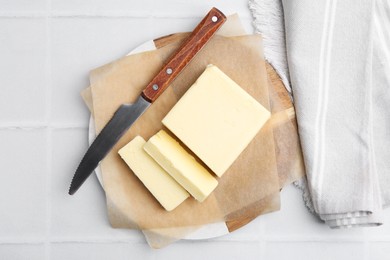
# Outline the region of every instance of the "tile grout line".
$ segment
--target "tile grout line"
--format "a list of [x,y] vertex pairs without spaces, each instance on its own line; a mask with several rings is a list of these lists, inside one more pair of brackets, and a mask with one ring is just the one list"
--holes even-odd
[[[110,244],[122,243],[129,244],[129,243],[138,244],[145,244],[147,243],[143,240],[130,238],[130,239],[123,238],[123,239],[110,238],[88,237],[68,238],[52,238],[50,235],[49,238],[50,246],[51,244],[84,243]],[[0,245],[42,245],[45,247],[47,242],[46,238],[41,238],[30,238],[24,239],[18,238],[12,239],[14,238],[0,238]],[[233,241],[236,242],[238,241]]]
[[[48,126],[46,134],[47,139],[46,144],[46,158],[47,162],[46,173],[46,226],[45,249],[45,259],[50,260],[51,250],[50,236],[51,234],[51,180],[52,158],[52,129]],[[46,103],[46,126],[50,125],[52,100],[52,91],[51,87],[52,83],[51,76],[52,78],[51,57],[51,0],[46,0],[46,60],[46,90],[45,88],[46,96],[45,95]]]
[[260,221],[259,230],[259,241],[260,255],[260,259],[266,259],[267,242],[266,229],[266,221],[264,218]]
[[52,131],[51,129],[47,129],[47,153],[46,157],[47,161],[46,184],[46,230],[45,247],[45,251],[46,259],[48,260],[50,259],[51,245],[50,243],[51,239],[50,240],[51,232],[51,180],[52,158]]
[[5,238],[0,238],[0,245],[44,245],[45,243],[45,239],[38,238],[34,238],[28,239],[30,238],[24,239],[19,238],[15,239],[11,238],[9,239]]
[[51,4],[51,0],[46,0],[46,62],[45,60],[46,66],[46,83],[45,96],[46,104],[45,113],[46,111],[45,118],[45,122],[44,126],[47,127],[50,125],[51,109],[51,93],[52,95],[51,86],[51,75],[52,71],[51,66],[51,19],[50,14]]
[[90,128],[87,125],[83,124],[60,124],[56,123],[52,124],[49,123],[45,123],[41,122],[43,123],[31,124],[3,124],[5,125],[0,124],[0,131],[3,130],[23,130],[30,131],[28,130],[48,129],[86,129]]
[[364,260],[369,260],[370,258],[369,259],[370,253],[370,242],[368,236],[366,235],[367,231],[365,229],[364,231],[364,239],[365,237],[364,242]]
[[[20,19],[27,18],[47,18],[45,17],[54,18],[106,18],[110,19],[125,18],[133,18],[144,19],[153,18],[166,19],[170,18],[181,19],[200,19],[204,17],[195,15],[187,14],[178,14],[166,12],[167,13],[156,13],[135,11],[133,12],[122,12],[118,11],[106,12],[97,12],[93,13],[83,12],[60,12],[50,12],[48,15],[44,13],[40,12],[33,13],[25,12],[0,12],[0,18],[22,18]],[[243,14],[239,16],[242,19],[251,19],[251,17]]]
[[[358,242],[363,243],[365,242],[365,238],[361,238],[357,236],[351,235],[346,236],[339,238],[341,237],[332,237],[334,236],[328,237],[315,236],[303,235],[275,235],[271,236],[267,236],[266,241],[271,242],[298,242],[300,243],[305,242],[326,243],[337,242],[342,243],[347,242]],[[379,239],[376,241],[386,241],[384,242],[390,241],[390,237],[385,237],[379,240]]]
[[100,238],[80,237],[76,238],[68,238],[64,239],[56,238],[51,238],[50,243],[53,244],[70,244],[81,243],[88,244],[92,243],[97,244],[119,244],[117,243],[124,244],[147,244],[147,242],[143,240],[135,239],[130,239]]
[[370,243],[367,239],[364,243],[365,243],[364,246],[364,258],[365,260],[369,260],[370,258]]

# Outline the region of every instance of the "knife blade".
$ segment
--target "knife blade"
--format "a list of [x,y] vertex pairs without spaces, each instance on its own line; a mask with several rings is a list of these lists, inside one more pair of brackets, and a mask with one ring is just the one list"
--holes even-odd
[[161,70],[145,88],[135,103],[131,104],[122,104],[114,114],[110,120],[98,135],[85,154],[80,163],[72,179],[69,191],[69,195],[73,195],[77,191],[98,165],[100,161],[104,158],[117,142],[130,127],[143,113],[163,92],[169,85],[173,81],[192,59],[204,46],[226,20],[226,16],[214,6],[197,26],[191,34],[184,42],[181,46],[168,60]]

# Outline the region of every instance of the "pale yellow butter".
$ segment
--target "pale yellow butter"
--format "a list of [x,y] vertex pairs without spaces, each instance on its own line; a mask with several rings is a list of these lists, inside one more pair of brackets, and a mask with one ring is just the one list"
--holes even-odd
[[197,80],[166,116],[163,120],[162,123],[205,163],[215,174],[221,177],[251,141],[270,117],[270,112],[225,74],[217,67],[210,64]]
[[171,211],[184,201],[189,195],[183,187],[179,184],[144,151],[143,147],[146,142],[141,136],[137,136],[118,152],[122,158],[135,174],[152,194],[167,211]]
[[160,130],[157,134],[150,138],[150,139],[144,146],[144,150],[159,163],[162,168],[163,168],[179,183],[197,200],[201,202],[205,200],[211,192],[215,189],[219,182],[192,156],[173,138],[163,130]]

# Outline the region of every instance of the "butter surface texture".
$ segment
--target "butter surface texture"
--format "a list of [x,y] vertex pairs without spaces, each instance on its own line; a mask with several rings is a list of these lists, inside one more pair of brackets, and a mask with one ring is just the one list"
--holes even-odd
[[122,158],[135,174],[152,194],[167,211],[171,211],[184,201],[189,195],[183,187],[179,184],[144,151],[143,147],[146,142],[141,136],[137,136],[118,152]]
[[210,64],[197,80],[170,111],[163,120],[162,123],[205,163],[217,176],[221,177],[256,135],[265,123],[270,118],[270,112],[225,74],[217,67]]
[[160,130],[157,134],[150,138],[150,139],[144,146],[145,151],[159,163],[162,168],[163,168],[179,183],[197,200],[201,202],[205,200],[210,193],[215,189],[219,182],[191,155],[173,138],[163,130]]

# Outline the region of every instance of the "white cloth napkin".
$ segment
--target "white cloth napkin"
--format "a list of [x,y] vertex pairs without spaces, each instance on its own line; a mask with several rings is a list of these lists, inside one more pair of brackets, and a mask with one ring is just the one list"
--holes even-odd
[[[381,215],[382,207],[390,203],[390,34],[390,5],[388,0],[326,0],[322,1],[302,0],[250,0],[249,4],[255,20],[254,24],[258,32],[263,33],[265,54],[268,59],[291,85],[299,128],[307,175],[307,181],[313,208],[320,218],[333,228],[360,226],[374,226],[382,223]],[[289,68],[279,65],[287,61]]]

